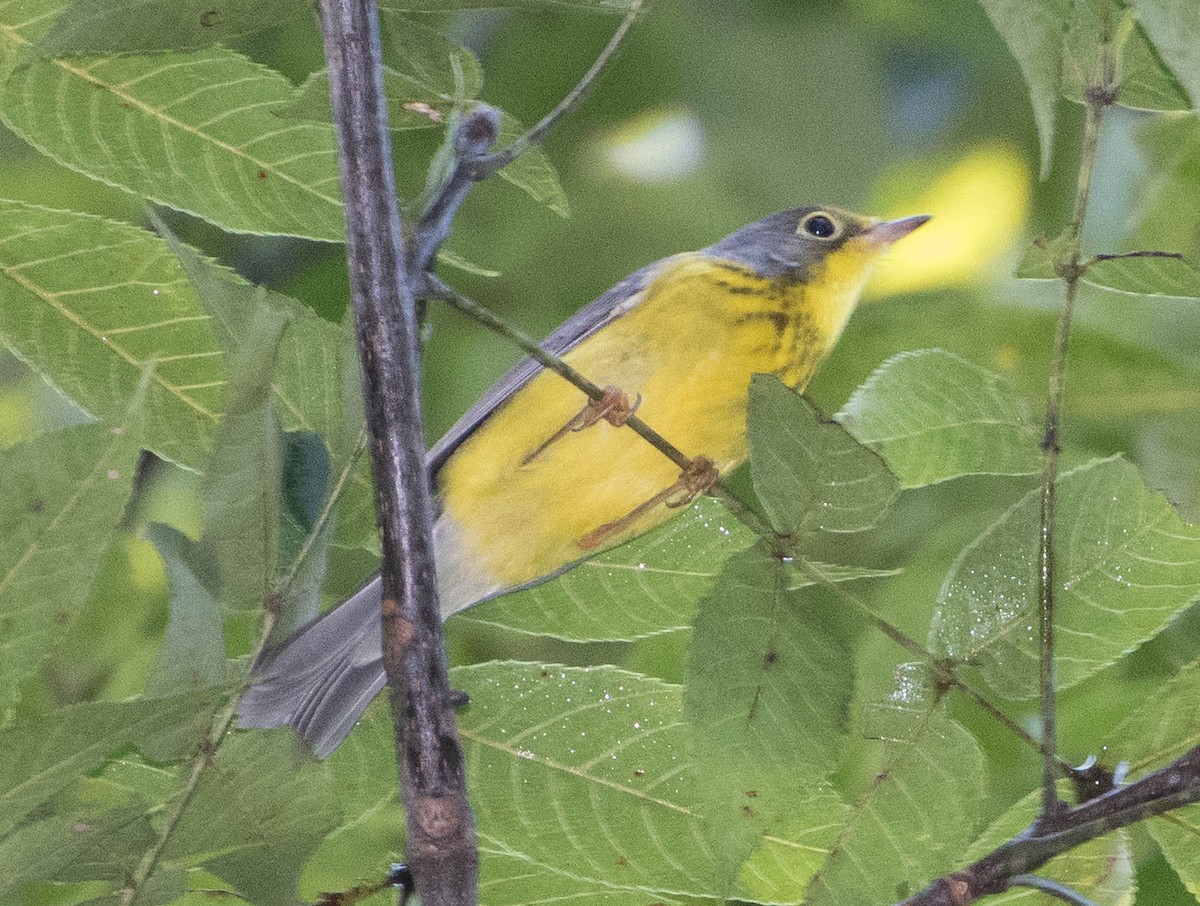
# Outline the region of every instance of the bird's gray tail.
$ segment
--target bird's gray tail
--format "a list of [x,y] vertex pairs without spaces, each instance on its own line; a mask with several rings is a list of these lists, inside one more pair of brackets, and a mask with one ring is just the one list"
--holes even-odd
[[342,605],[305,626],[280,645],[265,652],[252,671],[253,684],[239,706],[239,727],[267,728],[290,725],[300,733],[320,758],[328,755],[343,741],[385,682],[381,654],[381,579],[377,576]]

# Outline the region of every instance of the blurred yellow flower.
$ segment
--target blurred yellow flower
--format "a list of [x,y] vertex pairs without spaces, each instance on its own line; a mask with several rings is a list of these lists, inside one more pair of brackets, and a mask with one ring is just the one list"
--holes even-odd
[[1025,159],[1010,147],[991,145],[978,148],[951,164],[929,185],[927,161],[918,170],[911,165],[885,173],[878,182],[887,192],[877,192],[877,202],[865,208],[882,217],[923,212],[934,216],[932,221],[901,243],[881,266],[866,290],[866,298],[972,284],[1006,257],[1021,236],[1028,216],[1031,196],[1031,175]]

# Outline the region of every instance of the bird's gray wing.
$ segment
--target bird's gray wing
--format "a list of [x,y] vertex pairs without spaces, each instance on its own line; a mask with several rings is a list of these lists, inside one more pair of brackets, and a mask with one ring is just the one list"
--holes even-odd
[[[540,344],[548,352],[561,356],[636,305],[642,292],[665,267],[682,256],[674,256],[650,264],[627,277],[575,313]],[[426,462],[431,474],[435,475],[452,453],[497,410],[541,371],[543,366],[531,358],[525,358],[512,367],[471,407],[429,451]]]

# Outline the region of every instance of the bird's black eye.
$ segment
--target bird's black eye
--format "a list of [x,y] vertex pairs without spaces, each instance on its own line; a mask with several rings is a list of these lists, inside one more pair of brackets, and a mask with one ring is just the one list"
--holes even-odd
[[834,237],[838,231],[838,227],[830,217],[823,213],[814,213],[805,218],[801,224],[801,229],[806,233],[817,238],[826,239]]

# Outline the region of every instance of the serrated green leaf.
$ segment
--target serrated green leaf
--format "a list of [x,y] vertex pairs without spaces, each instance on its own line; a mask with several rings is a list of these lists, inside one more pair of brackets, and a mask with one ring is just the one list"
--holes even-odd
[[[1055,858],[1037,870],[1037,874],[1058,881],[1086,897],[1099,906],[1131,906],[1136,892],[1136,881],[1128,837],[1124,831],[1117,831],[1088,841]],[[1018,835],[1036,820],[1040,803],[1040,790],[1026,796],[1010,808],[974,839],[961,861],[966,864],[981,858]],[[987,899],[998,904],[1020,903],[1038,906],[1046,899],[1044,894],[1027,887],[1012,887],[1007,891]],[[1065,801],[1071,793],[1064,783],[1062,793]]]
[[493,278],[501,276],[501,271],[485,268],[466,259],[452,250],[444,246],[438,249],[437,258],[438,262],[454,267],[465,272],[488,278]]
[[816,531],[857,532],[872,527],[889,507],[898,490],[898,482],[877,454],[856,442],[844,428],[823,418],[805,399],[771,376],[756,375],[752,381],[748,409],[748,430],[751,454],[751,472],[756,492],[776,529],[787,534],[804,534]]
[[[453,670],[452,683],[470,694],[470,705],[459,718],[482,849],[523,859],[537,868],[528,878],[521,903],[535,901],[559,888],[561,877],[589,884],[594,891],[611,891],[615,903],[693,896],[713,896],[717,885],[712,856],[695,810],[695,784],[687,754],[688,744],[680,713],[680,688],[611,667],[585,668],[493,663]],[[767,840],[753,862],[752,886],[735,885],[737,898],[754,899],[756,890],[789,890],[792,901],[799,899],[816,854],[833,843],[840,817],[829,796],[794,818],[787,837]]]
[[147,697],[157,698],[223,684],[225,677],[225,646],[221,612],[217,596],[216,564],[212,552],[169,526],[154,523],[146,533],[162,557],[167,577],[169,617],[163,648],[146,682]]
[[5,488],[0,503],[0,709],[16,702],[20,683],[38,671],[47,650],[80,610],[124,513],[133,485],[140,445],[137,431],[120,426],[93,424],[60,431],[0,452],[0,487]]
[[975,810],[984,790],[984,765],[981,751],[971,735],[937,708],[926,715],[909,742],[889,744],[883,770],[857,803],[832,853],[810,887],[806,904],[813,906],[839,906],[849,903],[889,903],[915,892],[936,877],[949,872],[976,820]]
[[293,88],[283,76],[223,47],[215,47],[195,52],[32,61],[15,69],[0,95],[0,115],[6,125],[32,145],[64,165],[167,206],[197,215],[229,231],[296,236],[338,242],[345,237],[332,127],[308,121],[281,121],[272,110],[292,100]]
[[455,621],[484,623],[534,635],[544,635],[575,641],[627,641],[689,627],[700,597],[707,593],[725,560],[752,545],[755,536],[713,499],[700,498],[675,519],[618,547],[584,561],[561,576],[473,608],[455,617]]
[[[1056,660],[1058,687],[1068,688],[1152,638],[1200,594],[1200,528],[1183,522],[1163,496],[1146,488],[1133,466],[1118,459],[1101,460],[1062,475],[1057,486],[1056,553]],[[937,655],[978,664],[991,687],[1012,698],[1036,695],[1038,670],[1036,569],[1041,488],[1030,492],[960,553],[943,583],[928,643]]]
[[1128,108],[1160,111],[1187,110],[1191,108],[1187,95],[1162,63],[1141,27],[1134,21],[1132,13],[1117,0],[1075,0],[1071,19],[1064,42],[1063,91],[1066,97],[1080,103],[1084,102],[1086,88],[1097,76],[1098,47],[1106,29],[1113,40],[1116,58],[1117,103]]
[[905,488],[921,487],[969,474],[1027,475],[1041,470],[1037,432],[1029,422],[1026,408],[1006,382],[960,357],[938,349],[903,353],[884,363],[855,391],[837,418],[858,441],[878,451]]
[[1186,808],[1171,810],[1170,819],[1156,817],[1147,822],[1147,828],[1167,860],[1187,889],[1194,896],[1200,899],[1200,848],[1195,844],[1200,835],[1200,805],[1192,805]]
[[523,856],[549,873],[606,881],[613,886],[668,893],[703,895],[715,888],[712,857],[689,809],[694,795],[692,777],[680,770],[686,764],[687,746],[680,717],[680,688],[612,668],[575,668],[495,663],[453,671],[453,684],[470,694],[470,706],[459,715],[459,731],[464,743],[468,777],[481,845]]
[[151,758],[162,760],[177,758],[192,748],[203,724],[202,701],[192,696],[118,703],[88,703],[60,709],[38,719],[21,719],[0,731],[0,836],[10,833],[26,816],[84,774],[100,766],[111,753],[133,744]]
[[1191,0],[1131,0],[1131,4],[1138,20],[1164,61],[1191,98],[1195,110],[1200,113],[1200,43],[1196,40],[1200,32],[1200,6]]
[[32,53],[42,57],[90,54],[193,50],[283,23],[310,11],[301,0],[255,0],[251,4],[240,0],[75,0],[58,17],[47,35],[32,49]]
[[406,12],[435,12],[455,10],[519,7],[536,9],[573,8],[584,10],[619,13],[629,11],[634,5],[635,0],[383,0],[380,4],[382,9]]
[[236,734],[223,742],[211,770],[207,771],[162,854],[167,865],[203,866],[221,877],[252,902],[266,906],[291,906],[296,900],[296,886],[305,863],[325,835],[339,824],[340,808],[325,764],[300,754],[290,730]]
[[[823,785],[833,771],[844,742],[847,708],[853,689],[852,661],[840,643],[786,589],[790,578],[786,566],[759,546],[728,561],[711,593],[701,603],[694,627],[685,676],[683,711],[688,727],[699,801],[706,836],[715,855],[721,896],[728,896],[744,864],[765,835],[781,836],[790,819],[815,798],[828,799],[830,791]],[[806,778],[804,784],[795,783],[798,774]]]
[[979,0],[992,24],[1004,39],[1017,62],[1028,88],[1041,148],[1040,176],[1043,180],[1047,177],[1052,156],[1057,105],[1060,89],[1064,34],[1071,8],[1070,0],[1044,0],[1032,3],[1021,0]]

